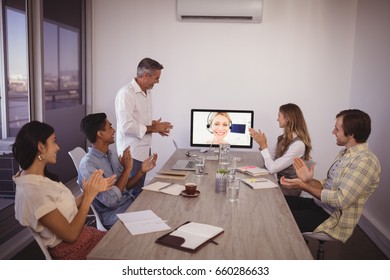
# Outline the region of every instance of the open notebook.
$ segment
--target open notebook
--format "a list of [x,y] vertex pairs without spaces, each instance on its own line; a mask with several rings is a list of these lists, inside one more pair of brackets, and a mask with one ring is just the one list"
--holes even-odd
[[167,194],[174,195],[178,196],[184,189],[185,191],[185,186],[180,184],[165,182],[160,182],[158,181],[143,187],[142,189],[145,190],[159,192]]
[[248,178],[246,179],[240,179],[241,181],[242,182],[254,189],[260,189],[271,188],[275,188],[279,187],[279,185],[265,178]]
[[223,228],[211,225],[194,222],[187,222],[173,231],[169,233],[162,236],[156,240],[156,243],[177,249],[193,253],[197,251],[204,246],[210,242],[224,231]]

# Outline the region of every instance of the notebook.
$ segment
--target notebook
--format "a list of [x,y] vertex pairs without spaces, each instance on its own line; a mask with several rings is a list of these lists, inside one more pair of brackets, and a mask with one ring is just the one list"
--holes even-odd
[[279,187],[280,186],[271,181],[265,178],[248,178],[246,179],[241,179],[242,182],[254,189],[258,189],[273,188]]
[[160,182],[158,181],[144,187],[141,189],[150,191],[161,192],[167,194],[174,195],[178,196],[184,189],[185,191],[185,186],[180,184],[165,182]]
[[174,170],[180,170],[195,171],[195,161],[193,160],[177,160],[175,164],[173,165],[171,169]]
[[155,242],[159,244],[178,249],[192,253],[197,252],[200,248],[213,241],[213,239],[225,231],[223,228],[211,225],[193,222],[187,222],[173,231],[160,237]]
[[262,168],[255,166],[251,165],[247,165],[247,166],[236,167],[238,168],[236,170],[243,173],[253,176],[258,176],[265,175],[269,174],[268,170],[264,168]]

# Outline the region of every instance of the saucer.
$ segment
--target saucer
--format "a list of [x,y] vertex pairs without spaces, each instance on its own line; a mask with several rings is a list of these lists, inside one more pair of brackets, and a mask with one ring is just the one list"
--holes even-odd
[[184,189],[180,194],[183,196],[188,197],[196,197],[200,195],[200,191],[196,190],[195,192],[196,193],[192,195],[188,195]]

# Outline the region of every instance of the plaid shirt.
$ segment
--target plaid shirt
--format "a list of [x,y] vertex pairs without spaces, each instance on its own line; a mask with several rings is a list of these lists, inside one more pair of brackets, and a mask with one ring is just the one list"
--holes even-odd
[[321,202],[336,207],[331,216],[316,228],[314,232],[324,232],[336,239],[345,243],[352,234],[355,227],[356,226],[363,211],[364,205],[369,196],[372,194],[378,185],[380,180],[381,167],[378,158],[369,150],[367,142],[347,149],[343,149],[335,159],[340,161],[339,166],[336,172],[331,189],[324,189],[321,194]]

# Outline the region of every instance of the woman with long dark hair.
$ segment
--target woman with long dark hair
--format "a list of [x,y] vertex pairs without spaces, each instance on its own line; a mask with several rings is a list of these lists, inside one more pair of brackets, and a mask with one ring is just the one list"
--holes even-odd
[[50,125],[36,121],[31,121],[23,126],[18,133],[12,148],[13,154],[22,169],[13,178],[16,184],[15,207],[15,215],[20,224],[29,227],[38,233],[47,247],[53,259],[85,259],[90,251],[106,233],[85,225],[86,218],[93,200],[98,193],[109,189],[114,178],[103,178],[101,170],[95,172],[87,182],[84,178],[82,185],[83,189],[82,194],[75,198],[70,190],[57,179],[59,178],[46,170],[47,164],[55,164],[57,160],[57,153],[59,149],[54,131]]

